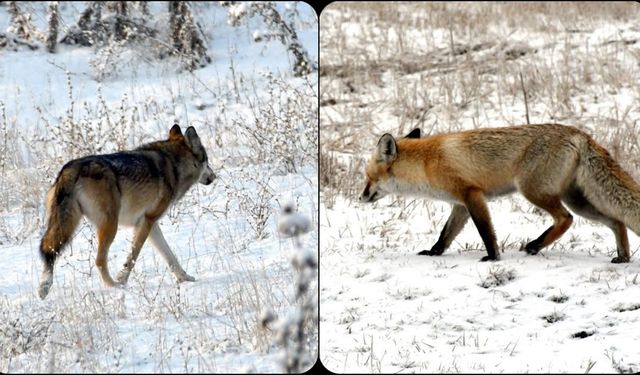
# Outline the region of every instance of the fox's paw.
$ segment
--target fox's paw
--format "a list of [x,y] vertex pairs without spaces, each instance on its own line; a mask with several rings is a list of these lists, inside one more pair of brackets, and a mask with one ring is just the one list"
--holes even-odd
[[424,250],[418,253],[418,255],[424,255],[435,256],[443,254],[445,250],[445,248],[437,243],[430,249],[432,250]]
[[611,261],[613,263],[628,263],[630,262],[630,258],[626,257],[616,256],[618,257],[614,257]]
[[530,255],[534,255],[538,254],[541,249],[542,248],[538,246],[532,242],[532,243],[527,244],[524,248],[524,252],[525,251]]
[[416,255],[422,255],[435,256],[440,255],[444,252],[440,251],[436,251],[432,249],[433,250],[425,250],[421,251]]
[[497,256],[491,256],[487,255],[487,256],[482,257],[480,261],[482,262],[491,261],[497,261],[501,259]]
[[527,252],[530,255],[535,255],[544,247],[541,239],[535,239],[525,245],[523,250]]

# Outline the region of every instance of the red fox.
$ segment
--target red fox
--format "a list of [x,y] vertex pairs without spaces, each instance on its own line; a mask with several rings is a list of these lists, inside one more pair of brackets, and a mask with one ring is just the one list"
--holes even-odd
[[617,245],[617,256],[612,259],[613,263],[630,262],[630,255],[626,226],[640,236],[640,186],[610,155],[605,149],[584,132],[574,127],[555,124],[542,124],[475,130],[421,137],[420,129],[415,129],[404,138],[396,139],[388,133],[381,137],[366,169],[366,185],[358,200],[373,203],[388,193],[435,198],[453,203],[452,211],[437,241],[430,250],[421,251],[419,255],[441,255],[461,231],[470,216],[475,225],[489,254],[480,260],[499,260],[500,256],[486,200],[518,190],[530,202],[548,212],[555,222],[537,238],[525,245],[525,251],[533,255],[559,238],[572,224],[572,216],[563,203],[575,213],[605,225],[613,231]]

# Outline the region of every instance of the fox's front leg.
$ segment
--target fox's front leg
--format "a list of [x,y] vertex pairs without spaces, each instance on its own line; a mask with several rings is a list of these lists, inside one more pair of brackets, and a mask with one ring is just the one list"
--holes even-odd
[[450,245],[463,228],[469,217],[469,212],[465,206],[457,204],[453,206],[453,207],[450,215],[440,234],[440,237],[430,250],[424,250],[418,253],[418,255],[441,255]]
[[481,261],[494,260],[499,260],[500,257],[498,252],[495,234],[491,221],[490,216],[483,192],[477,189],[471,189],[466,193],[465,200],[465,204],[468,211],[485,245],[488,255],[481,258]]

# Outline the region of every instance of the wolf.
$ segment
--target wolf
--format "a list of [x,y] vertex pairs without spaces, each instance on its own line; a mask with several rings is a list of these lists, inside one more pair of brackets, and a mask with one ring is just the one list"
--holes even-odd
[[[148,237],[155,248],[165,260],[179,282],[196,280],[181,267],[166,241],[157,222],[171,205],[184,196],[188,189],[197,182],[209,186],[216,177],[208,162],[208,156],[194,127],[189,126],[183,136],[180,126],[174,125],[170,130],[168,139],[145,144],[134,150],[102,155],[92,155],[73,160],[64,165],[47,194],[47,227],[40,244],[40,252],[44,265],[38,292],[40,298],[45,299],[52,285],[54,264],[60,253],[71,240],[80,220],[83,216],[96,226],[98,243],[96,265],[104,285],[110,287],[126,284],[143,244]],[[110,275],[107,259],[109,249],[119,226],[127,226],[135,228],[131,251],[115,282]]]
[[517,191],[533,204],[549,213],[555,222],[539,236],[525,245],[524,250],[529,254],[536,254],[564,234],[572,223],[572,216],[564,204],[576,214],[603,224],[612,230],[616,238],[617,256],[612,259],[612,263],[625,263],[630,261],[627,227],[640,236],[640,186],[612,157],[609,152],[586,133],[575,127],[557,124],[540,124],[497,128],[479,129],[422,137],[420,129],[415,129],[404,138],[396,139],[388,133],[381,136],[367,166],[365,187],[359,198],[360,202],[374,202],[389,193],[435,198],[453,203],[452,211],[436,242],[430,250],[420,251],[420,255],[441,255],[461,231],[470,216],[478,231],[488,253],[481,261],[500,259],[498,247],[486,200]]

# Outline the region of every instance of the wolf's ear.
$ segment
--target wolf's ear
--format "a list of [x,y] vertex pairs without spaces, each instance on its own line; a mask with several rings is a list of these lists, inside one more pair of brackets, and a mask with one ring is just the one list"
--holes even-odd
[[185,139],[187,144],[194,153],[198,153],[202,149],[202,145],[194,127],[193,126],[189,126],[185,134]]
[[176,124],[172,126],[171,130],[170,128],[169,139],[173,139],[184,136],[183,135],[179,125]]
[[395,140],[391,134],[385,133],[379,140],[377,146],[377,160],[380,162],[391,162],[397,158],[397,148]]
[[422,135],[421,130],[418,128],[414,128],[410,133],[405,136],[405,138],[420,138]]

